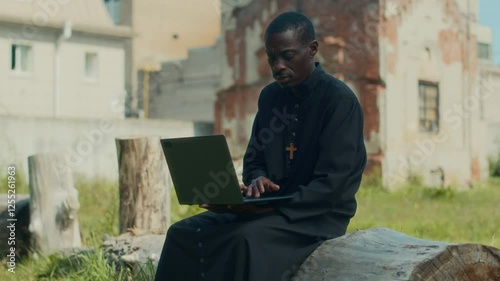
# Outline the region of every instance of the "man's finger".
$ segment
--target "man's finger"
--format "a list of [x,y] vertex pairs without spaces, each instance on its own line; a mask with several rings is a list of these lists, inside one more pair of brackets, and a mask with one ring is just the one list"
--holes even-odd
[[272,191],[276,191],[280,189],[279,185],[276,184],[271,182],[270,186],[270,190]]
[[265,191],[264,185],[262,180],[260,180],[256,183],[258,184],[258,188],[260,192],[260,193],[264,193]]
[[259,188],[257,186],[253,186],[253,197],[255,198],[259,198],[260,196]]
[[252,195],[252,189],[253,183],[247,188],[246,192],[247,190],[246,197],[251,197]]
[[212,211],[219,210],[225,210],[227,209],[227,205],[218,205],[204,204],[200,204],[199,206],[200,208],[204,208]]

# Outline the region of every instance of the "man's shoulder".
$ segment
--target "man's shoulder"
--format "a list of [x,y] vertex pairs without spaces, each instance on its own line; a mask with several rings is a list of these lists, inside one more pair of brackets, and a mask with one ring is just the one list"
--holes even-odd
[[357,102],[357,98],[353,90],[346,83],[339,79],[329,74],[325,73],[322,78],[324,93],[330,99],[336,100],[351,99],[355,99]]
[[275,93],[281,90],[282,89],[280,85],[275,81],[272,82],[268,84],[263,88],[261,92],[261,96],[263,95],[267,95]]
[[277,96],[276,93],[282,90],[281,86],[275,81],[266,85],[261,91],[259,98],[259,103],[260,103],[263,101],[269,102],[272,98]]

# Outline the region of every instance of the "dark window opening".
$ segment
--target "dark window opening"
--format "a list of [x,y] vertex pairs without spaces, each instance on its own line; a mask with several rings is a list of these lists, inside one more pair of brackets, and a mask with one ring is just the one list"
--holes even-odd
[[419,123],[420,131],[427,132],[439,132],[439,85],[435,83],[419,81]]

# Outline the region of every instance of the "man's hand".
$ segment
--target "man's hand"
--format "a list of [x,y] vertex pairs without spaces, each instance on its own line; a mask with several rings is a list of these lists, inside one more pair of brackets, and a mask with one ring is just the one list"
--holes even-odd
[[280,188],[279,186],[266,177],[261,176],[251,181],[253,182],[247,187],[243,185],[239,187],[241,188],[240,189],[245,192],[246,197],[250,197],[259,198],[261,194],[262,194],[266,192],[271,192],[279,190]]
[[210,211],[217,213],[232,213],[242,215],[260,215],[271,212],[274,208],[267,206],[259,206],[254,204],[232,205],[218,205],[202,204],[198,207],[204,208]]
[[[220,205],[202,204],[198,207],[204,208],[210,211],[218,213],[231,213],[245,215],[257,215],[264,214],[270,212],[274,210],[274,208],[267,206],[259,206],[254,204],[232,205]],[[267,178],[262,176],[261,176],[251,181],[253,182],[248,186],[240,185],[240,190],[246,193],[245,196],[250,197],[259,198],[262,193],[276,191],[280,189],[280,187]]]

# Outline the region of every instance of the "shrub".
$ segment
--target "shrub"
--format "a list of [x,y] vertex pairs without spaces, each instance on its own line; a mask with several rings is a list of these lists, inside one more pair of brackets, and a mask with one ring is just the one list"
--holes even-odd
[[500,155],[497,157],[490,157],[489,160],[489,164],[490,176],[495,177],[500,177]]

